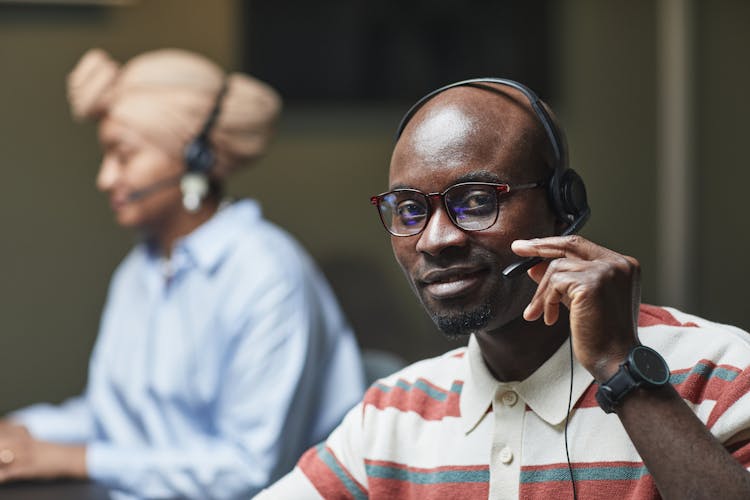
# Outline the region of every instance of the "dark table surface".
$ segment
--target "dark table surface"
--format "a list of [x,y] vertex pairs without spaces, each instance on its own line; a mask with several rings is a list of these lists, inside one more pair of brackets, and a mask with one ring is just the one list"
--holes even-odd
[[0,499],[5,500],[109,500],[109,495],[108,490],[92,482],[78,481],[51,481],[47,482],[23,482],[0,485]]

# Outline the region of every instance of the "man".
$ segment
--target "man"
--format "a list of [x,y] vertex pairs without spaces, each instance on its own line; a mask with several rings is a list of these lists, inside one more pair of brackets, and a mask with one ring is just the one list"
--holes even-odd
[[[428,95],[406,114],[391,160],[390,191],[373,199],[392,238],[394,254],[416,294],[439,327],[450,336],[470,336],[469,346],[411,366],[376,383],[326,442],[307,452],[292,472],[264,494],[269,498],[750,498],[750,390],[750,339],[745,332],[676,311],[639,304],[639,262],[574,235],[556,236],[576,231],[588,214],[582,182],[565,164],[564,141],[544,105],[527,88],[508,80],[459,82]],[[510,270],[531,267],[527,273]]]

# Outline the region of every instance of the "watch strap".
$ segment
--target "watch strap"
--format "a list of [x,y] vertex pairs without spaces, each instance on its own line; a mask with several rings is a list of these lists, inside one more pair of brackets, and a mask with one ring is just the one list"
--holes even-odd
[[627,361],[619,365],[617,372],[605,382],[600,384],[595,396],[600,407],[607,413],[612,413],[617,405],[623,398],[641,384],[631,375]]

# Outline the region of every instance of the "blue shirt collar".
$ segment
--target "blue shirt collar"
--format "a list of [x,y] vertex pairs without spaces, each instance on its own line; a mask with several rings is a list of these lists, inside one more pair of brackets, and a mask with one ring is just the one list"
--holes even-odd
[[[255,200],[245,199],[230,203],[220,208],[212,217],[190,233],[176,241],[169,264],[174,274],[185,268],[195,267],[209,273],[216,269],[220,262],[237,241],[239,237],[237,230],[238,225],[250,226],[260,220],[262,212],[259,204]],[[158,253],[149,250],[149,255],[154,259],[158,259]]]

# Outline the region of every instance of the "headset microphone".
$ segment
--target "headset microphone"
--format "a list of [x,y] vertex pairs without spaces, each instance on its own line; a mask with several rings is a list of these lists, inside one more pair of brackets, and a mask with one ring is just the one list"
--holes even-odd
[[169,187],[179,184],[182,174],[181,174],[160,180],[146,187],[132,191],[127,197],[127,203],[138,201],[156,192]]
[[[507,278],[511,278],[527,271],[544,260],[542,257],[527,257],[508,266],[502,271],[503,276]],[[560,236],[566,236],[577,233],[587,221],[591,212],[587,207],[585,210]]]

